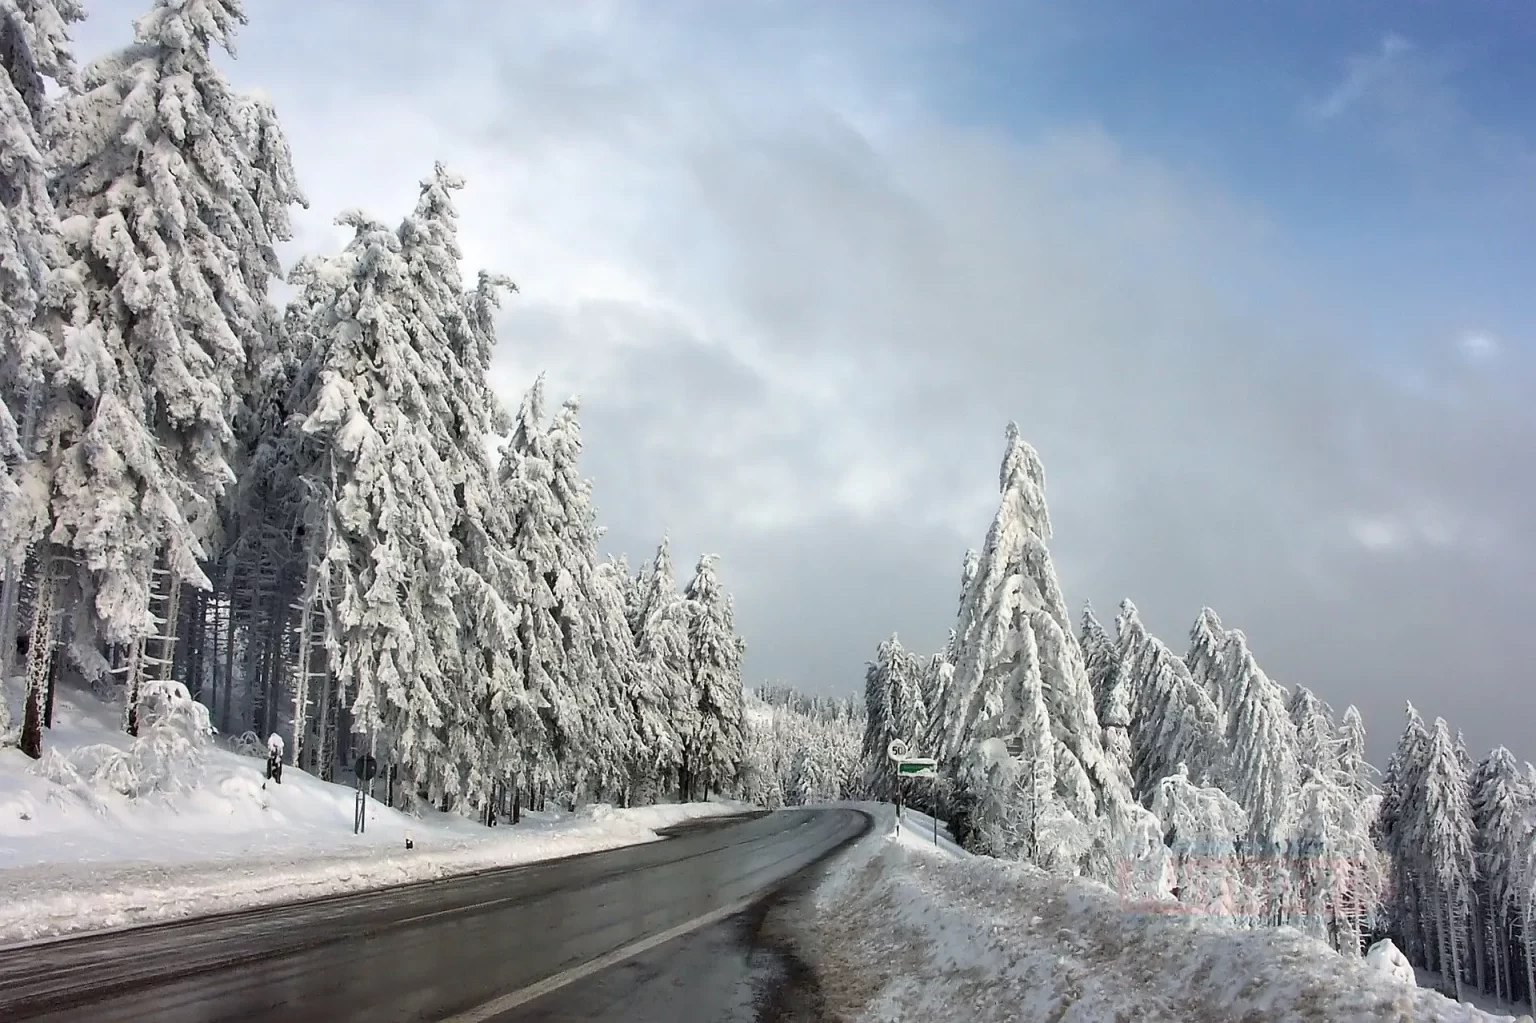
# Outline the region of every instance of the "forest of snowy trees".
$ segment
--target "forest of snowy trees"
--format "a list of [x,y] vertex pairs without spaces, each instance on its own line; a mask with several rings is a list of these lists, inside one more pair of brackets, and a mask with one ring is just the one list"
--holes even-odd
[[742,798],[769,808],[862,799],[866,796],[858,740],[867,715],[859,700],[805,695],[785,686],[766,686],[748,693],[745,715],[746,742],[740,780]]
[[375,754],[390,801],[477,813],[531,799],[640,801],[736,789],[744,749],[740,640],[711,555],[680,591],[665,539],[641,572],[600,558],[590,484],[579,472],[582,441],[575,398],[550,413],[541,378],[510,417],[488,384],[498,305],[516,287],[493,272],[464,278],[453,197],[463,183],[440,165],[423,181],[417,206],[395,227],[355,210],[338,217],[354,234],[341,253],[304,259],[286,275],[295,295],[281,310],[270,295],[293,208],[305,204],[275,112],[265,99],[235,91],[214,63],[245,19],[240,0],[156,0],[134,26],[133,43],[76,71],[66,30],[85,15],[76,0],[0,0],[0,309],[0,562],[0,684],[20,695],[20,722],[0,698],[0,736],[33,757],[44,756],[56,685],[70,677],[124,706],[123,728],[146,742],[145,757],[114,762],[118,773],[208,731],[284,735],[290,760],[326,778],[362,751]]
[[1365,724],[1353,705],[1340,714],[1307,688],[1279,684],[1261,669],[1243,634],[1203,608],[1182,657],[1149,632],[1131,601],[1123,601],[1110,633],[1088,605],[1072,623],[1046,544],[1051,535],[1041,461],[1010,423],[1000,481],[1002,500],[982,548],[964,557],[958,617],[945,648],[928,658],[906,650],[895,636],[880,645],[866,675],[862,768],[866,790],[877,799],[892,797],[887,742],[898,737],[941,763],[938,780],[912,783],[906,798],[950,819],[953,832],[971,851],[1097,878],[1131,895],[1170,894],[1187,909],[1250,926],[1290,925],[1357,956],[1370,938],[1389,934],[1417,965],[1441,974],[1446,991],[1460,998],[1470,984],[1511,1001],[1528,1000],[1536,980],[1531,935],[1536,924],[1536,770],[1500,747],[1476,765],[1443,719],[1428,727],[1410,705],[1404,736],[1384,773],[1367,762]]

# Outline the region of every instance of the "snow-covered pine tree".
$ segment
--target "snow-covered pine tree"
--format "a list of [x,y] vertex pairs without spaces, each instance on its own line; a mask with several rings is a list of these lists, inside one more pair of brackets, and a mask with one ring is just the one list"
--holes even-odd
[[925,669],[917,657],[903,647],[895,633],[878,646],[875,657],[866,670],[865,703],[867,720],[862,747],[864,785],[872,797],[886,800],[894,798],[893,765],[888,756],[889,743],[896,738],[906,743],[912,756],[924,755],[922,747],[926,740],[927,724],[922,675]]
[[1226,643],[1226,631],[1216,613],[1210,607],[1204,607],[1190,631],[1190,645],[1184,661],[1194,681],[1204,689],[1215,706],[1225,731],[1229,708],[1234,696],[1225,689],[1230,673],[1223,659]]
[[1360,955],[1362,933],[1379,896],[1380,872],[1369,832],[1375,809],[1362,786],[1370,785],[1357,764],[1345,769],[1341,756],[1350,734],[1341,738],[1333,722],[1331,708],[1308,689],[1298,686],[1290,701],[1289,712],[1296,734],[1297,787],[1295,799],[1296,819],[1291,847],[1294,875],[1299,886],[1302,917],[1296,924],[1346,954]]
[[598,608],[597,553],[599,534],[591,498],[592,483],[579,473],[582,445],[579,421],[580,400],[573,395],[562,404],[548,431],[552,494],[559,508],[560,575],[555,587],[569,659],[566,685],[578,710],[584,752],[577,775],[569,778],[575,792],[602,796],[628,791],[636,725],[627,692],[633,650],[609,644]]
[[1465,998],[1462,975],[1466,952],[1463,945],[1476,870],[1473,823],[1467,780],[1455,743],[1443,718],[1437,718],[1430,738],[1427,760],[1421,783],[1423,814],[1420,824],[1420,835],[1440,943],[1443,981],[1458,1000]]
[[[1225,655],[1231,672],[1226,691],[1233,694],[1228,729],[1229,768],[1225,790],[1250,813],[1244,853],[1253,875],[1249,888],[1258,897],[1261,917],[1274,924],[1286,923],[1288,907],[1296,905],[1294,886],[1297,880],[1286,857],[1294,845],[1300,808],[1298,804],[1299,776],[1296,730],[1287,709],[1287,692],[1259,668],[1240,630],[1230,630]],[[1331,813],[1332,804],[1315,809],[1314,818]]]
[[[76,0],[35,0],[8,4],[0,13],[0,214],[0,580],[0,742],[10,737],[11,726],[3,690],[13,668],[23,583],[30,555],[37,568],[33,588],[54,594],[55,559],[51,550],[35,551],[50,526],[48,465],[38,444],[38,420],[63,399],[56,378],[61,353],[37,320],[52,267],[62,262],[56,217],[48,186],[48,161],[42,140],[47,80],[72,88],[75,76],[67,25],[84,17]],[[51,653],[51,622],[42,623],[47,636],[32,634],[23,724],[18,738],[24,751],[35,758],[41,754],[41,693]]]
[[933,655],[923,668],[920,685],[927,719],[921,734],[915,737],[920,744],[925,755],[936,747],[944,726],[941,714],[954,671],[950,656],[953,639],[953,633],[946,647]]
[[[1046,545],[1051,530],[1044,494],[1044,472],[1038,457],[1010,422],[1000,476],[1002,500],[973,571],[968,560],[956,636],[955,671],[940,713],[944,724],[935,754],[957,780],[993,786],[989,799],[999,800],[998,787],[1017,786],[1023,778],[1034,792],[1039,779],[1052,775],[1055,783],[1049,799],[1061,807],[1058,854],[1067,851],[1071,820],[1090,836],[1086,848],[1096,850],[1076,865],[1103,875],[1123,852],[1107,852],[1127,837],[1107,831],[1106,820],[1120,826],[1137,818],[1156,827],[1149,815],[1132,809],[1128,781],[1105,754],[1086,671]],[[1018,736],[1025,748],[1015,771],[991,757],[1005,736]],[[1053,818],[1054,809],[1029,798],[1028,814],[1032,829],[1041,814]],[[1049,745],[1037,740],[1042,711],[1050,736]]]
[[1385,772],[1375,828],[1377,843],[1390,858],[1393,898],[1387,907],[1390,925],[1399,946],[1417,964],[1426,966],[1435,950],[1434,943],[1425,940],[1430,924],[1424,903],[1420,877],[1419,826],[1422,816],[1422,778],[1427,767],[1429,735],[1422,718],[1411,703],[1406,706],[1407,722]]
[[717,556],[706,554],[699,559],[694,576],[684,591],[691,687],[697,698],[699,725],[688,753],[689,770],[705,794],[723,791],[736,777],[742,753],[742,689],[740,673],[744,645],[735,632],[732,598],[722,589],[715,571]]
[[1296,753],[1300,782],[1311,776],[1327,778],[1331,783],[1336,782],[1340,772],[1338,742],[1331,708],[1306,687],[1297,686],[1291,698],[1288,709],[1296,734]]
[[[1536,814],[1529,814],[1524,818],[1515,858],[1515,912],[1519,920],[1526,982],[1525,993],[1528,1000],[1536,1001],[1536,935]],[[1524,790],[1532,803],[1536,803],[1536,766],[1526,762],[1524,772]]]
[[1098,718],[1103,730],[1103,740],[1106,753],[1127,778],[1132,777],[1133,754],[1130,736],[1131,716],[1129,688],[1118,645],[1095,616],[1091,604],[1085,602],[1082,616],[1080,641]]
[[1229,691],[1233,693],[1228,744],[1231,759],[1228,791],[1250,814],[1248,845],[1251,854],[1261,858],[1282,851],[1290,836],[1298,778],[1297,731],[1287,710],[1285,691],[1259,668],[1240,630],[1228,632],[1228,662],[1233,673]]
[[1347,870],[1343,895],[1344,922],[1349,929],[1340,943],[1341,950],[1348,950],[1347,934],[1362,934],[1376,926],[1390,865],[1375,843],[1375,826],[1378,819],[1381,793],[1373,778],[1380,773],[1366,758],[1366,732],[1359,710],[1350,704],[1341,717],[1336,736],[1336,750],[1339,784],[1344,792],[1344,805],[1349,813],[1346,830],[1349,853],[1344,865]]
[[1511,910],[1516,904],[1518,888],[1517,857],[1525,821],[1532,812],[1531,794],[1524,785],[1519,767],[1513,755],[1505,747],[1498,747],[1480,762],[1471,779],[1471,808],[1475,830],[1481,901],[1487,912],[1492,944],[1491,954],[1493,990],[1496,996],[1507,1001],[1515,998],[1512,981]]
[[[1465,948],[1471,948],[1471,974],[1479,990],[1486,990],[1486,927],[1488,916],[1483,898],[1484,886],[1479,867],[1480,862],[1475,853],[1469,867],[1471,879],[1467,897]],[[1454,745],[1456,757],[1467,786],[1465,795],[1468,801],[1469,813],[1473,794],[1473,776],[1476,766],[1471,759],[1463,733],[1458,729],[1455,734]],[[1474,848],[1476,835],[1474,822],[1473,830]]]
[[669,540],[664,536],[652,560],[636,581],[632,609],[637,655],[650,670],[667,703],[671,735],[678,758],[667,766],[666,777],[676,780],[680,796],[685,797],[690,785],[687,764],[682,753],[694,742],[700,725],[697,699],[693,694],[689,666],[690,651],[686,610],[677,588],[670,559]]
[[872,798],[884,801],[894,799],[892,769],[887,754],[887,745],[894,736],[891,711],[891,678],[894,649],[900,641],[894,636],[881,642],[876,650],[875,658],[866,664],[864,699],[866,719],[861,748],[861,754],[864,786]]
[[680,756],[668,717],[669,701],[654,666],[639,659],[627,621],[625,601],[630,580],[628,568],[622,561],[609,560],[599,565],[594,577],[595,593],[594,612],[598,618],[600,639],[603,647],[599,660],[615,666],[620,682],[619,696],[627,703],[627,713],[621,715],[629,730],[629,745],[626,753],[627,787],[623,795],[625,803],[633,803],[642,784],[654,789],[656,781],[676,764]]
[[1161,778],[1174,774],[1182,763],[1197,785],[1206,786],[1225,781],[1225,743],[1216,709],[1205,690],[1194,682],[1183,662],[1169,648],[1147,630],[1134,603],[1123,600],[1116,621],[1118,648],[1131,711],[1129,732],[1135,793],[1149,803]]
[[[434,413],[429,428],[451,494],[452,536],[457,554],[455,609],[458,637],[445,729],[449,755],[464,776],[460,787],[471,805],[482,806],[496,790],[514,781],[507,773],[514,762],[490,737],[505,727],[526,735],[528,709],[511,652],[516,646],[517,615],[503,595],[517,588],[517,567],[508,555],[511,525],[499,496],[489,449],[492,437],[507,433],[510,418],[488,382],[489,363],[496,341],[493,321],[485,312],[498,306],[500,291],[515,289],[510,280],[482,272],[474,290],[466,292],[460,269],[462,258],[453,196],[465,183],[439,163],[421,184],[418,204],[398,229],[401,256],[416,301],[412,324],[419,354],[447,384],[440,393],[427,394]],[[501,717],[510,714],[514,724],[509,726]]]
[[324,340],[314,389],[298,406],[304,429],[317,443],[316,463],[325,467],[320,500],[331,525],[327,558],[336,573],[337,680],[350,692],[353,726],[369,746],[399,768],[408,805],[422,792],[435,802],[459,790],[460,766],[451,756],[444,729],[459,711],[449,702],[457,696],[448,677],[460,650],[456,615],[458,554],[452,537],[454,492],[433,438],[436,410],[428,394],[446,387],[441,365],[423,357],[413,312],[420,306],[395,232],[355,211],[338,219],[357,233],[327,272],[308,274],[305,304],[313,313],[310,329]]
[[[1380,772],[1366,759],[1366,732],[1362,717],[1357,707],[1350,705],[1346,709],[1339,723],[1337,752],[1340,773],[1352,797],[1362,803],[1374,799],[1379,800],[1380,793],[1372,778]],[[1372,817],[1374,821],[1377,812],[1372,807]]]
[[[215,522],[216,503],[232,478],[233,425],[250,354],[263,348],[262,330],[274,320],[265,293],[278,265],[273,243],[286,229],[286,205],[300,200],[283,189],[264,188],[257,165],[277,151],[253,152],[251,103],[232,89],[212,61],[215,46],[230,49],[234,28],[246,20],[239,0],[159,0],[135,24],[134,43],[86,68],[81,95],[67,96],[50,112],[49,134],[56,173],[52,186],[68,256],[47,319],[63,350],[60,384],[72,394],[74,409],[60,408],[40,437],[53,464],[53,536],[74,559],[76,597],[91,602],[94,631],[110,644],[129,644],[125,668],[132,690],[146,663],[168,664],[175,622],[151,619],[151,588],[165,617],[177,607],[176,593],[183,581],[204,590],[210,585],[200,563]],[[153,663],[139,645],[155,629],[161,640]],[[130,693],[129,728],[133,728],[136,700]],[[163,587],[151,582],[158,561]]]
[[543,376],[536,380],[519,406],[512,436],[502,451],[500,479],[512,520],[511,553],[518,563],[517,589],[507,597],[519,616],[517,658],[524,670],[524,688],[536,708],[543,727],[544,742],[530,751],[521,772],[534,791],[558,792],[570,801],[588,780],[584,758],[595,753],[593,732],[602,704],[600,689],[594,685],[597,668],[588,608],[578,579],[583,567],[572,562],[580,545],[569,543],[563,535],[568,525],[579,533],[585,526],[566,522],[567,507],[557,489],[555,441],[545,421]]

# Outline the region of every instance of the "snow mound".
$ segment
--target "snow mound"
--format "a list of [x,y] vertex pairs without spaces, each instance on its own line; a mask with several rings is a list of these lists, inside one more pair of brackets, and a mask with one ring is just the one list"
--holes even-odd
[[1024,864],[957,855],[914,834],[894,837],[892,807],[872,805],[878,826],[835,864],[810,898],[813,911],[792,921],[810,965],[817,969],[831,1015],[871,1023],[964,1019],[976,1023],[1029,1020],[1081,1023],[1134,1019],[1141,1023],[1312,1023],[1347,1019],[1353,1023],[1477,1023],[1505,1019],[1447,999],[1435,992],[1402,984],[1363,959],[1351,960],[1292,929],[1238,930],[1218,920],[1171,912],[1169,905],[1130,905],[1108,888],[1088,881],[1056,877]]
[[[656,830],[691,818],[740,812],[742,805],[718,802],[615,809],[609,806],[526,814],[521,824],[488,828],[457,815],[428,811],[416,818],[369,799],[364,833],[354,834],[355,789],[325,782],[289,765],[280,785],[264,780],[264,746],[255,743],[252,757],[216,745],[200,751],[195,776],[182,768],[164,783],[126,793],[93,767],[133,756],[134,739],[122,732],[120,713],[83,693],[59,692],[45,759],[34,762],[15,749],[0,749],[0,943],[151,922],[422,880],[657,840]],[[414,849],[404,849],[408,832]]]
[[1371,945],[1366,954],[1365,961],[1383,975],[1399,982],[1417,986],[1416,975],[1411,963],[1391,939],[1384,939]]

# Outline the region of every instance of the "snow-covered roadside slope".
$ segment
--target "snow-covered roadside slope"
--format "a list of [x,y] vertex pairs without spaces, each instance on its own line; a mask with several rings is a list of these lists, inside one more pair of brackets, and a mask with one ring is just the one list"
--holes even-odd
[[[191,788],[130,799],[113,792],[71,790],[39,775],[34,762],[14,749],[0,749],[0,945],[54,935],[163,920],[395,884],[656,840],[656,829],[696,817],[735,812],[743,807],[725,803],[662,805],[619,810],[606,806],[528,814],[519,825],[487,828],[457,815],[429,812],[416,819],[371,800],[365,833],[353,835],[354,792],[349,786],[326,783],[289,765],[281,785],[263,784],[264,760],[214,747]],[[96,743],[126,746],[131,740],[118,729],[115,712],[83,695],[61,693],[48,742],[63,752]],[[415,848],[403,848],[409,831]]]
[[832,868],[794,924],[806,959],[818,971],[829,1008],[839,1018],[871,1023],[951,1019],[1069,1023],[1335,1023],[1479,1023],[1502,1019],[1421,989],[1392,981],[1291,930],[1237,931],[1216,921],[1127,908],[1113,891],[1092,883],[1054,878],[1027,866],[978,857],[955,856],[912,828],[893,838],[893,809],[877,809],[877,827]]

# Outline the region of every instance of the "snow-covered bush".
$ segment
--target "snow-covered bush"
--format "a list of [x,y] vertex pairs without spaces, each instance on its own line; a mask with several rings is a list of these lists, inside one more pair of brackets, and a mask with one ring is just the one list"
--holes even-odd
[[184,791],[197,787],[212,732],[206,707],[191,698],[186,688],[180,682],[150,680],[143,683],[138,713],[139,734],[126,750],[102,743],[77,748],[68,758],[51,751],[33,767],[33,772],[97,803],[94,794],[111,792],[130,798],[141,798],[152,794]]
[[232,737],[229,741],[230,750],[238,755],[256,758],[264,758],[267,754],[266,746],[254,731],[248,730],[237,737]]

